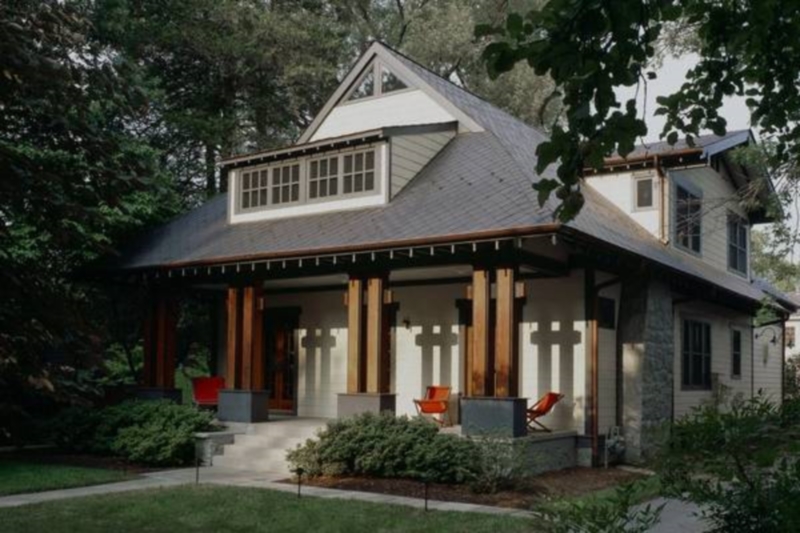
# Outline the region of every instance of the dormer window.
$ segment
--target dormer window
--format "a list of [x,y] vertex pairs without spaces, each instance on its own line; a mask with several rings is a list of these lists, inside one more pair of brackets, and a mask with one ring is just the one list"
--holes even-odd
[[239,170],[234,189],[235,196],[233,221],[290,216],[331,209],[352,208],[382,203],[385,199],[383,194],[386,188],[381,181],[384,177],[381,165],[385,158],[386,143],[375,143],[311,156],[303,156],[292,159]]

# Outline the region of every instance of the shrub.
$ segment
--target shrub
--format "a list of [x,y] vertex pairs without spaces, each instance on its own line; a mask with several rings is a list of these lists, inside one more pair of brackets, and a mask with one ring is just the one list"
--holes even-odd
[[475,440],[476,452],[476,460],[473,467],[473,479],[470,486],[474,492],[491,494],[503,490],[514,488],[520,480],[530,473],[531,459],[527,456],[525,443],[511,441],[507,439],[488,436]]
[[434,482],[449,483],[460,483],[472,478],[471,466],[474,462],[475,447],[470,441],[451,435],[440,434],[436,424],[421,418],[396,417],[390,413],[374,414],[367,413],[353,417],[330,422],[316,440],[310,439],[302,446],[289,452],[287,458],[294,468],[301,467],[309,476],[330,475],[362,475],[386,478],[427,479]]
[[797,444],[800,440],[800,401],[794,400],[777,405],[762,396],[747,400],[737,400],[726,406],[708,405],[698,408],[675,424],[661,463],[662,484],[668,495],[696,503],[701,507],[703,516],[719,531],[751,531],[774,532],[795,530],[800,518],[800,508],[796,503],[800,495],[800,456]]
[[188,405],[180,405],[167,401],[130,401],[118,405],[98,410],[83,408],[71,408],[62,413],[53,424],[53,439],[56,444],[67,450],[100,454],[114,454],[137,463],[159,466],[188,464],[194,456],[194,432],[212,429],[212,414]]

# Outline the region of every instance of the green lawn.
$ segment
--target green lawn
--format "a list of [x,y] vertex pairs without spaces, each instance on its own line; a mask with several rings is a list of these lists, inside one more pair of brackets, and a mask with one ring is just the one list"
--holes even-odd
[[29,463],[5,460],[0,460],[0,496],[23,493],[33,492],[100,484],[129,479],[131,476],[119,471],[94,468],[48,464]]
[[487,515],[475,513],[426,512],[407,507],[352,501],[304,497],[300,500],[293,494],[262,489],[206,486],[201,485],[113,494],[96,497],[65,500],[0,510],[0,531],[6,533],[40,531],[78,531],[85,533],[113,531],[119,533],[144,531],[173,533],[186,531],[243,532],[248,531],[291,532],[388,532],[393,531],[416,532],[463,532],[512,533],[533,530],[533,523],[526,519]]

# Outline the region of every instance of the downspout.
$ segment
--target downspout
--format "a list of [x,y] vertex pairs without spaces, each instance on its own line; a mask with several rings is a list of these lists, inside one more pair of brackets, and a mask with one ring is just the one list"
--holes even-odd
[[665,244],[669,243],[668,232],[666,226],[666,177],[660,166],[658,155],[653,155],[653,161],[654,167],[659,178],[660,203],[659,204],[659,220],[660,240]]

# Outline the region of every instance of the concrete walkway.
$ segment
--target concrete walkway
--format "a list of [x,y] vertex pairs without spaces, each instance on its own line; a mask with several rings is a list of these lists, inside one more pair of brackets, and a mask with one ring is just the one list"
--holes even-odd
[[[19,506],[63,499],[194,484],[196,472],[193,468],[143,474],[140,478],[128,481],[93,486],[0,497],[0,508]],[[200,468],[199,483],[208,484],[269,489],[295,493],[297,486],[277,482],[287,476],[281,473],[256,473],[215,466]],[[698,533],[706,529],[694,515],[696,507],[674,500],[657,499],[651,503],[655,505],[666,503],[660,524],[653,529],[653,533],[681,532]],[[346,499],[407,506],[417,508],[424,508],[424,499],[380,494],[303,486],[302,495],[326,498]],[[474,512],[521,517],[535,517],[534,513],[522,510],[455,502],[428,501],[428,508],[432,510],[466,512]]]

